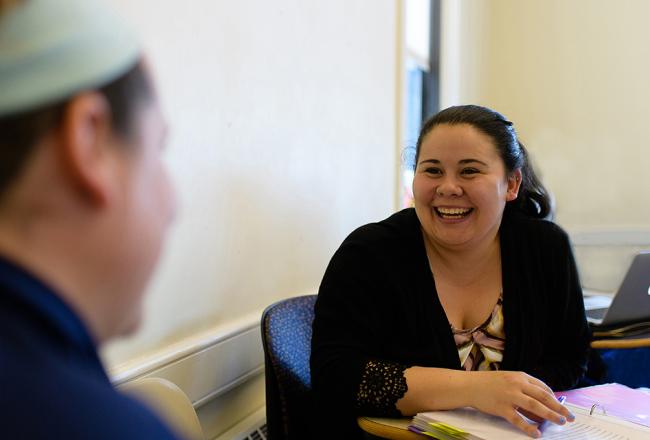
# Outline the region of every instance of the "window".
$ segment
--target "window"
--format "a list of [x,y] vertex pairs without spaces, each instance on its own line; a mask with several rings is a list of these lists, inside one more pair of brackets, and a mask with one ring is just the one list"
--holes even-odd
[[402,207],[412,206],[412,197],[413,163],[417,139],[423,120],[439,110],[439,65],[440,29],[440,0],[407,0],[405,18],[405,37],[406,47],[404,64],[405,68],[404,77],[405,81],[404,124],[404,129],[402,170],[400,180],[400,196]]

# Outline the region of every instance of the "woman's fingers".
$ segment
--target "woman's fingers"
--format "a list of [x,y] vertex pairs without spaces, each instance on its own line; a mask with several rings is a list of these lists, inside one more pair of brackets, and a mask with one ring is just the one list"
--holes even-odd
[[536,425],[528,422],[515,410],[510,410],[504,417],[507,421],[531,437],[535,438],[539,438],[541,435],[541,433]]
[[529,383],[530,383],[539,387],[546,391],[548,393],[552,395],[553,393],[552,389],[542,381],[532,376],[528,375],[527,374]]
[[527,418],[535,422],[540,423],[544,422],[546,420],[545,419],[529,412],[521,408],[518,408],[517,411],[519,412]]
[[556,424],[561,425],[565,424],[567,420],[566,416],[563,415],[550,408],[535,398],[526,395],[522,395],[516,404],[519,409],[535,415],[543,419],[548,420]]
[[[533,386],[525,391],[530,397],[534,399],[554,414],[562,417],[572,422],[575,418],[571,412],[555,398],[555,396]],[[539,416],[557,423],[562,424],[564,423],[556,417],[548,417],[543,414],[536,411],[530,411]]]

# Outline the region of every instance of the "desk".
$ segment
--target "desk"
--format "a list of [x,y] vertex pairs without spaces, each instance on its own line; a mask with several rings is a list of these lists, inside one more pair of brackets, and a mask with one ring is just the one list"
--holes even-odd
[[420,440],[428,438],[428,437],[408,431],[408,426],[413,417],[397,419],[383,418],[377,418],[361,416],[357,418],[357,422],[361,429],[365,432],[382,438],[396,440]]

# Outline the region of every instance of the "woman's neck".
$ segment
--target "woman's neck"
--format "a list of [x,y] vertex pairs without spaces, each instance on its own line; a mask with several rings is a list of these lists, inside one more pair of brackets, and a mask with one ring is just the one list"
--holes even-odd
[[490,238],[474,244],[460,248],[450,248],[434,242],[422,231],[427,255],[432,272],[436,275],[443,275],[446,279],[450,279],[459,285],[467,285],[480,282],[487,276],[494,276],[494,272],[498,271],[500,276],[501,261],[500,254],[500,244],[498,231]]

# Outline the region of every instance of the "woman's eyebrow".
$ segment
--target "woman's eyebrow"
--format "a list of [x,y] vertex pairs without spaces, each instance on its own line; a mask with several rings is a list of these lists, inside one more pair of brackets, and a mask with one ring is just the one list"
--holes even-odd
[[478,163],[482,165],[487,167],[488,165],[488,164],[484,162],[477,159],[473,159],[469,158],[471,159],[465,159],[459,160],[459,164]]
[[[458,161],[459,165],[460,164],[479,163],[480,164],[487,167],[489,165],[488,164],[484,162],[477,159],[467,158],[469,159],[463,159]],[[427,159],[419,162],[420,165],[426,163],[441,164],[440,160],[436,159]]]

